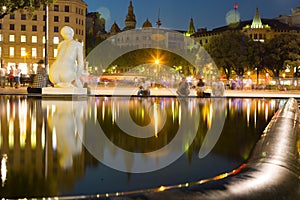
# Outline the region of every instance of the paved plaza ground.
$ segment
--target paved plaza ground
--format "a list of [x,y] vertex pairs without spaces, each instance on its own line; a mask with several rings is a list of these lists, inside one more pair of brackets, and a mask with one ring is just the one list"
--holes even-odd
[[[300,98],[300,90],[281,91],[277,90],[225,90],[224,97],[243,97],[256,98],[254,97],[261,98]],[[132,87],[98,87],[96,88],[92,88],[88,95],[93,95],[108,96],[115,95],[119,96],[126,95],[126,96],[131,95],[136,95],[138,88]],[[176,92],[176,88],[151,88],[151,96],[177,96]],[[17,89],[15,88],[8,87],[4,88],[0,88],[0,94],[7,94],[12,95],[19,94],[24,95],[28,94],[27,87],[21,87]],[[195,90],[191,90],[191,98],[197,96]]]

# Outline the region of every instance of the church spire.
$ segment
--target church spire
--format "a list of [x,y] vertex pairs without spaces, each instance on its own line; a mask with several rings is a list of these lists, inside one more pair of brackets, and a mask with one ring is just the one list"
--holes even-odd
[[256,12],[252,22],[251,28],[263,28],[263,26],[260,16],[258,8],[256,8]]
[[195,28],[193,20],[193,18],[191,18],[190,21],[189,27],[187,32],[186,35],[189,36],[195,33]]
[[125,22],[125,30],[134,29],[136,28],[136,20],[135,15],[133,9],[132,0],[130,0],[130,3],[128,7],[128,11]]

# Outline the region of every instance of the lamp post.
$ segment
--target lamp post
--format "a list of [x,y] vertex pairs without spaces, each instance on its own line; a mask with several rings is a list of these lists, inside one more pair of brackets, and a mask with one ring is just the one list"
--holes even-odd
[[[2,46],[3,42],[3,32],[4,34],[3,27],[3,18],[1,18],[1,33],[0,37],[1,35],[0,40],[1,44],[0,49],[0,68],[2,68],[2,64],[3,52],[3,48],[2,50],[3,44]],[[1,14],[5,13],[7,8],[5,7],[7,6],[2,6],[1,10]]]
[[159,67],[159,63],[160,63],[159,59],[157,59],[155,60],[156,70],[156,78],[159,83],[159,71],[160,71]]

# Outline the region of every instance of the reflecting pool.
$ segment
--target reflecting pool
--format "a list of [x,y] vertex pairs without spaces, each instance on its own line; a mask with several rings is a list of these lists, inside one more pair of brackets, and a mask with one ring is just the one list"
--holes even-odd
[[142,192],[151,189],[163,190],[170,186],[182,187],[194,183],[203,183],[209,180],[224,178],[224,174],[228,172],[236,172],[245,162],[249,156],[253,147],[273,115],[286,100],[277,99],[199,98],[188,98],[184,99],[161,97],[140,98],[136,97],[103,97],[69,98],[60,99],[19,96],[0,96],[0,134],[1,183],[0,196],[7,198],[42,197],[72,197],[82,195],[98,197],[123,194],[136,191]]

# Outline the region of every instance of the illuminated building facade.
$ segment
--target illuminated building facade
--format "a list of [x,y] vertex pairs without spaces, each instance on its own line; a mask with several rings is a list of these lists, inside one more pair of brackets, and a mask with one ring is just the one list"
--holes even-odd
[[253,20],[242,21],[225,26],[213,29],[214,30],[209,31],[205,29],[198,29],[198,31],[191,36],[202,45],[209,43],[210,39],[214,36],[219,35],[226,31],[240,31],[256,41],[264,42],[266,39],[270,39],[277,35],[285,33],[294,33],[300,35],[300,27],[294,26],[290,26],[289,24],[285,23],[276,19],[262,19],[260,16],[258,8],[257,7]]
[[[6,15],[0,22],[0,53],[2,65],[7,66],[9,70],[10,67],[18,65],[22,72],[22,74],[28,74],[35,73],[38,61],[45,59],[45,45],[46,41],[45,34],[46,27],[45,24],[46,16],[45,7],[41,7],[40,9],[34,12],[32,16],[25,11],[17,11],[12,14]],[[86,14],[87,4],[81,0],[57,0],[53,5],[49,6],[48,19],[48,56],[49,64],[53,63],[57,54],[57,47],[62,38],[59,33],[61,28],[66,25],[72,27],[74,30],[74,39],[79,40],[84,46],[86,35]]]

